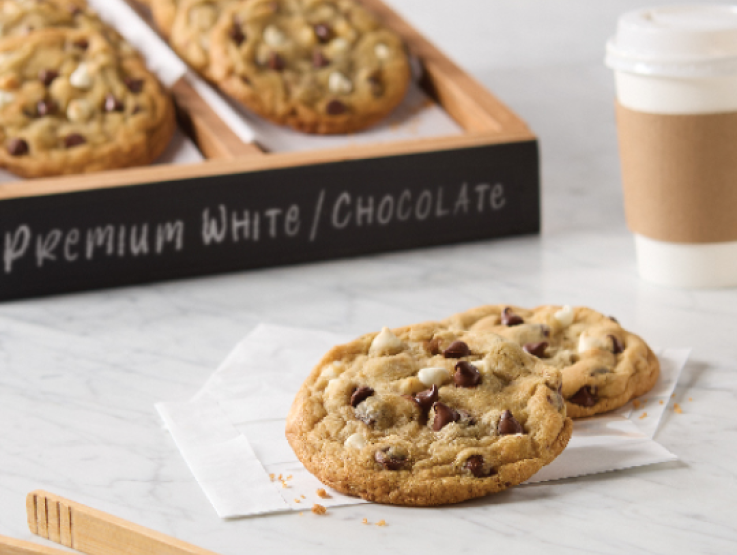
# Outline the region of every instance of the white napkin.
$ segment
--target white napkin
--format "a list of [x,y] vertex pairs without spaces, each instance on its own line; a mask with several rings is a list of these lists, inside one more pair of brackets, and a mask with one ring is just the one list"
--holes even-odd
[[[284,437],[285,418],[297,391],[313,367],[328,349],[352,338],[332,333],[267,325],[260,325],[240,343],[190,402],[160,403],[156,406],[188,465],[219,516],[228,518],[310,508],[315,502],[327,507],[363,503],[364,501],[342,495],[325,487],[300,464]],[[689,354],[689,350],[660,350],[658,354],[662,369],[660,381],[646,397],[648,403],[634,411],[631,404],[616,413],[575,422],[573,437],[563,454],[533,477],[528,483],[561,479],[675,460],[675,456],[651,439],[654,434]],[[321,488],[328,490],[330,498],[321,498],[315,493]]]

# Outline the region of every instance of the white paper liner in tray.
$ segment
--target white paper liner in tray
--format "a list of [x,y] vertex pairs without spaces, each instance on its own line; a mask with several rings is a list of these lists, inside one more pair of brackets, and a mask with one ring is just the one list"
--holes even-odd
[[[361,499],[344,496],[331,490],[329,499],[318,498],[316,490],[325,487],[300,464],[284,437],[285,418],[297,391],[313,367],[328,349],[351,338],[332,333],[267,325],[260,325],[239,344],[191,401],[157,404],[157,408],[185,460],[219,516],[229,518],[309,508],[315,502],[327,507],[364,503]],[[676,460],[675,456],[652,439],[689,354],[687,349],[656,350],[662,367],[660,381],[647,396],[647,405],[633,412],[631,404],[618,412],[575,422],[573,437],[564,453],[532,478],[528,483],[562,479]],[[291,478],[283,483],[270,478],[270,474]]]

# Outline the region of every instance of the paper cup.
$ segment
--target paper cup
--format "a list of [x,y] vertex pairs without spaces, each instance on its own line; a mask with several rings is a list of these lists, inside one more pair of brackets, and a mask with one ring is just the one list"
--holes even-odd
[[639,274],[645,279],[658,284],[683,287],[721,287],[737,285],[737,7],[721,5],[695,5],[645,9],[625,14],[619,19],[616,36],[607,44],[607,65],[615,71],[617,98],[617,116],[627,221],[635,236]]

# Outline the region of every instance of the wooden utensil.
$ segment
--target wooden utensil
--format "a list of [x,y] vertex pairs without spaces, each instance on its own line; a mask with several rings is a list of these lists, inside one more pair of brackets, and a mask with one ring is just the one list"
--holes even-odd
[[[215,553],[80,504],[43,491],[38,490],[28,494],[26,503],[29,528],[35,534],[89,555],[216,555]],[[45,547],[46,551],[29,551],[28,546],[38,549],[38,546],[24,542],[14,542],[20,545],[11,548],[7,555],[25,555],[29,554],[60,555],[65,552]],[[5,554],[0,548],[0,553]]]

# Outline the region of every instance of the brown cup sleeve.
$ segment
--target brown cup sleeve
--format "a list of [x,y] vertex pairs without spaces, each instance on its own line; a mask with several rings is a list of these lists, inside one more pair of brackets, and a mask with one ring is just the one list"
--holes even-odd
[[737,112],[690,115],[669,115],[645,113],[629,109],[617,103],[616,110],[627,222],[633,232],[657,240],[680,243],[717,243],[737,240]]

